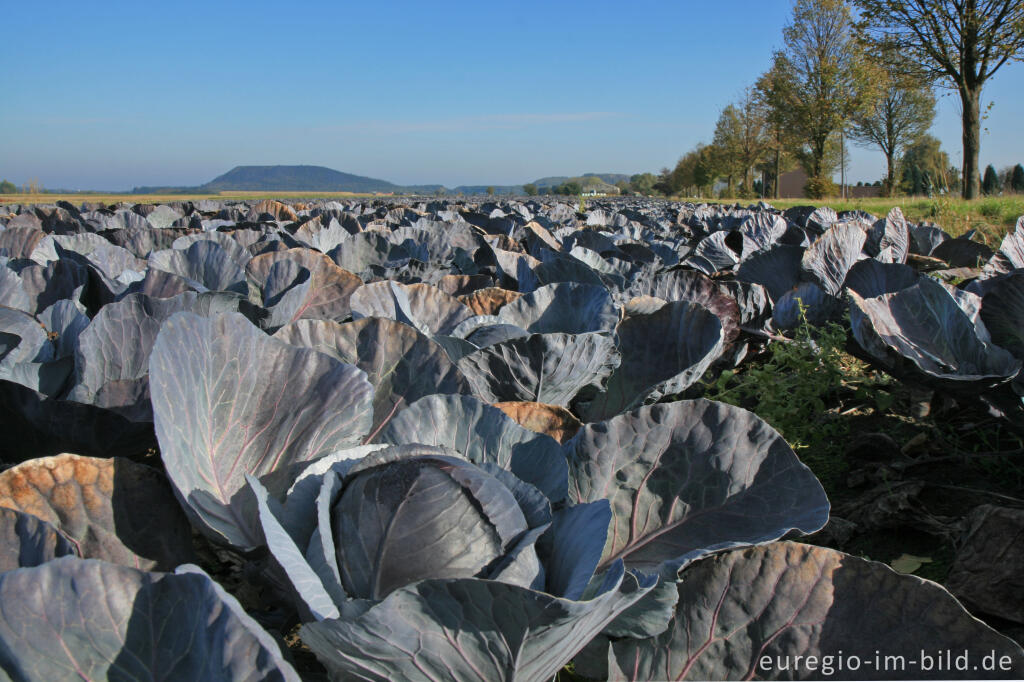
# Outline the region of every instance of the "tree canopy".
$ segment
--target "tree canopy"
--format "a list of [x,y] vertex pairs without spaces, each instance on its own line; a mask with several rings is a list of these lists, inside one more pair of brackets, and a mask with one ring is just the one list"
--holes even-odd
[[870,104],[874,96],[877,78],[854,34],[854,24],[850,9],[844,0],[795,0],[792,21],[784,30],[785,48],[774,55],[772,70],[766,75],[769,80],[764,85],[776,114],[802,143],[796,151],[799,159],[812,179],[827,180],[833,170],[826,164],[830,139],[846,125],[852,117]]
[[883,186],[885,195],[891,194],[894,188],[898,159],[905,149],[928,131],[935,117],[935,98],[929,85],[909,78],[893,65],[898,63],[899,47],[894,45],[886,48],[893,58],[881,60],[879,74],[885,84],[878,99],[870,106],[854,116],[850,136],[857,143],[863,146],[878,147],[887,159],[887,174]]
[[1019,0],[853,0],[862,12],[862,27],[876,44],[899,44],[903,63],[910,74],[939,82],[960,93],[962,108],[963,166],[963,198],[977,197],[979,183],[980,123],[980,97],[983,85],[1007,61],[1024,59],[1024,4]]

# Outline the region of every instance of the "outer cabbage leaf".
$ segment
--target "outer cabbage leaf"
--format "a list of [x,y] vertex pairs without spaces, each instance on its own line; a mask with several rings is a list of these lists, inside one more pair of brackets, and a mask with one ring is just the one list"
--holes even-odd
[[738,231],[743,235],[745,244],[749,242],[753,245],[753,251],[763,251],[773,246],[786,234],[788,227],[786,220],[781,215],[765,212],[758,212],[744,220]]
[[18,511],[14,509],[0,508],[0,574],[19,568],[36,566],[61,556],[72,556],[76,554],[74,546],[52,525],[31,514]]
[[246,550],[261,545],[262,536],[254,516],[254,502],[244,482],[245,473],[260,477],[290,465],[305,462],[357,443],[369,431],[372,421],[372,388],[362,371],[312,350],[296,348],[267,336],[237,313],[226,313],[209,319],[181,312],[168,320],[160,331],[150,359],[150,381],[156,432],[166,470],[177,492],[197,525],[210,536]]
[[713,550],[776,540],[794,528],[811,533],[826,524],[829,506],[821,485],[776,431],[751,412],[733,406],[701,399],[654,405],[596,424],[587,425],[563,447],[570,466],[569,499],[578,503],[610,498],[614,519],[604,551],[604,566],[622,558],[628,567],[644,571],[673,570]]
[[567,465],[558,443],[549,437],[523,428],[499,410],[470,396],[452,395],[436,395],[422,398],[398,413],[382,430],[376,440],[383,443],[396,444],[417,443],[451,448],[476,464],[493,463],[536,487],[555,503],[566,499]]
[[[798,679],[825,677],[829,679],[1020,678],[1024,673],[1024,652],[1021,647],[974,618],[941,586],[914,576],[898,574],[885,565],[864,560],[821,547],[785,542],[730,552],[707,558],[687,569],[678,587],[679,599],[675,618],[666,632],[647,640],[626,639],[613,643],[609,658],[611,680],[692,679]],[[984,655],[1009,658],[1010,669],[994,673],[982,671]],[[955,657],[968,653],[967,670],[950,669],[945,652]]]
[[197,292],[214,291],[232,291],[244,295],[248,293],[245,272],[239,264],[232,260],[220,244],[206,239],[195,242],[185,250],[170,249],[151,253],[148,259],[149,267],[171,273],[183,277]]
[[489,345],[462,358],[458,366],[474,387],[474,393],[484,401],[490,403],[505,401],[527,401],[548,403],[565,407],[582,390],[588,387],[598,389],[620,361],[614,341],[607,333],[594,332],[579,334],[536,334]]
[[744,255],[748,255],[756,249],[756,245],[741,233],[722,230],[713,233],[705,237],[696,245],[693,256],[704,259],[711,264],[715,271],[723,271],[732,270]]
[[882,263],[875,259],[865,259],[855,264],[850,270],[847,275],[844,286],[865,298],[871,298],[887,294],[895,293],[916,284],[919,276],[913,268],[907,265],[896,263]]
[[364,285],[353,293],[350,302],[354,319],[366,317],[381,317],[396,320],[414,327],[428,336],[441,335],[450,335],[460,323],[474,316],[471,310],[453,297],[428,284],[408,285],[385,281]]
[[486,287],[457,297],[465,305],[476,315],[495,315],[505,305],[523,296],[520,292],[512,291],[496,287]]
[[802,260],[803,269],[829,294],[835,296],[839,295],[848,272],[860,257],[866,238],[866,232],[856,223],[838,223],[827,230],[804,252]]
[[653,585],[653,580],[624,575],[621,564],[609,572],[599,594],[588,601],[573,602],[505,583],[472,579],[424,581],[393,591],[388,598],[354,620],[330,620],[304,625],[300,636],[333,674],[371,680],[544,680],[549,679],[617,615],[644,595]]
[[673,270],[668,272],[655,274],[653,279],[630,288],[631,293],[647,295],[665,301],[688,301],[700,304],[715,314],[719,319],[723,327],[726,344],[731,344],[738,336],[740,329],[740,310],[737,302],[729,293],[722,290],[714,280],[699,272],[684,270]]
[[274,640],[247,614],[235,600],[198,569],[184,574],[148,573],[99,561],[64,557],[34,568],[26,568],[0,574],[0,667],[14,679],[53,680],[76,679],[286,680],[298,682],[298,675],[284,659]]
[[24,308],[30,312],[39,312],[61,299],[79,299],[90,279],[88,269],[77,262],[65,258],[59,261],[38,265],[32,264],[20,269],[19,274],[23,288],[29,299],[29,308]]
[[170,570],[179,565],[194,560],[191,529],[164,475],[156,469],[121,458],[96,458],[63,454],[27,461],[0,474],[0,506],[29,513],[51,524],[75,544],[79,557],[99,559],[145,570]]
[[185,311],[195,312],[236,310],[243,300],[236,295],[213,293],[201,295],[189,291],[173,298],[161,299],[138,294],[104,306],[80,336],[75,355],[75,380],[67,399],[112,410],[133,421],[152,421],[152,412],[149,400],[148,370],[150,353],[162,323],[175,313]]
[[470,394],[470,384],[442,347],[410,326],[389,319],[372,317],[341,324],[325,321],[301,320],[279,330],[274,336],[294,346],[311,348],[363,370],[374,389],[373,408],[373,422],[376,428],[384,424],[400,407],[432,394]]
[[991,336],[992,342],[1008,350],[1019,360],[1024,360],[1024,270],[1018,270],[995,281],[983,300],[980,315]]
[[888,249],[894,263],[905,263],[910,250],[911,240],[907,222],[900,208],[898,206],[891,209],[884,219],[876,221],[868,233],[866,245],[870,254],[876,256]]
[[1017,221],[1014,231],[1007,234],[1002,241],[999,249],[985,266],[984,271],[985,276],[1008,273],[1016,269],[1024,268],[1024,216],[1020,216]]
[[922,278],[917,284],[896,293],[865,299],[851,291],[851,324],[854,337],[865,350],[883,363],[891,367],[895,358],[904,358],[926,376],[953,386],[966,383],[997,384],[1012,378],[1020,369],[1021,363],[1005,350],[982,339],[974,322],[945,287],[930,278]]
[[742,263],[737,270],[736,275],[740,281],[764,285],[773,301],[777,301],[799,284],[801,276],[801,265],[805,248],[782,244],[764,252],[756,254]]
[[580,407],[587,421],[600,421],[666,395],[681,392],[700,378],[708,367],[722,354],[724,347],[724,330],[718,317],[702,305],[687,301],[669,303],[649,315],[638,315],[623,320],[615,331],[622,359],[621,363],[608,380],[607,390]]
[[793,289],[777,300],[772,313],[772,323],[778,329],[786,330],[795,327],[800,321],[800,307],[804,305],[806,320],[813,325],[820,325],[837,316],[843,309],[843,302],[839,299],[826,293],[820,286],[812,282],[801,282]]
[[[263,301],[265,306],[271,309],[271,316],[265,326],[274,329],[300,319],[322,319],[342,322],[351,315],[350,302],[352,294],[363,284],[357,276],[339,267],[327,256],[309,249],[295,248],[289,250],[263,254],[255,257],[248,264],[246,270],[249,277],[263,285]],[[275,291],[271,279],[271,274],[289,266],[296,267],[305,271],[307,280],[296,286],[282,290]]]
[[534,402],[511,401],[494,403],[496,407],[523,427],[535,432],[547,435],[562,443],[574,436],[582,425],[578,419],[568,410],[562,407]]
[[402,248],[389,242],[385,236],[377,232],[362,232],[354,235],[332,250],[328,255],[342,268],[359,276],[365,280],[370,276],[370,267],[383,265],[397,258],[408,255]]
[[497,316],[501,322],[522,328],[532,333],[561,333],[578,334],[595,331],[609,331],[614,328],[618,318],[614,305],[607,290],[593,284],[578,284],[573,281],[544,286],[507,304],[500,309]]
[[954,268],[974,268],[981,267],[995,257],[991,248],[964,235],[956,238],[945,240],[934,249],[931,256],[942,260]]
[[35,306],[25,289],[21,278],[12,270],[0,264],[0,306],[19,310],[30,314],[35,310]]

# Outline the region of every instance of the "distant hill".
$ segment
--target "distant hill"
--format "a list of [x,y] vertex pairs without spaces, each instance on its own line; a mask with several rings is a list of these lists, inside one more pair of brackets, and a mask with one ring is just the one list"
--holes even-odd
[[[275,165],[271,166],[238,166],[202,185],[190,187],[136,187],[131,191],[136,194],[151,193],[213,194],[220,192],[243,191],[273,192],[278,191],[433,194],[442,191],[449,194],[485,195],[488,185],[463,185],[450,190],[441,185],[400,186],[388,181],[346,173],[320,166],[298,165]],[[571,181],[579,182],[584,187],[599,187],[604,184],[611,185],[623,180],[628,181],[630,175],[586,173],[578,177],[558,176],[546,177],[532,182],[539,188],[548,188]],[[495,195],[524,194],[523,185],[493,185]]]
[[400,187],[387,181],[337,171],[326,167],[299,165],[297,166],[237,166],[226,173],[201,186],[200,190],[208,192],[231,191],[306,191],[329,192],[392,192],[401,191]]

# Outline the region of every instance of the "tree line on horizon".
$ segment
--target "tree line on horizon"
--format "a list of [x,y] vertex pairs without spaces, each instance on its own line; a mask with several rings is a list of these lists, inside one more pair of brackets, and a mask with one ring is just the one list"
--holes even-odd
[[[882,196],[958,192],[966,199],[1008,191],[1024,192],[1024,169],[1018,164],[999,173],[990,164],[982,180],[979,168],[982,87],[1006,62],[1024,60],[1024,1],[1012,0],[795,0],[790,23],[783,29],[784,47],[773,54],[771,68],[720,113],[711,143],[700,143],[681,157],[674,168],[632,177],[630,191],[671,195],[710,196],[716,184],[724,183],[722,197],[778,197],[778,177],[800,166],[809,177],[803,193],[810,198],[833,196],[838,192],[832,178],[845,162],[846,142],[880,150],[886,156],[887,172],[880,182]],[[935,115],[935,92],[939,86],[956,91],[962,104],[963,151],[961,168],[954,167],[936,138],[928,134]]]

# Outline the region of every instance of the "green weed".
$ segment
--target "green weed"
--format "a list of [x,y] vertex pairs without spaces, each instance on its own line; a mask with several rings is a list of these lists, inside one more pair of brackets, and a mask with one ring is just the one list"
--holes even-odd
[[743,407],[752,411],[775,428],[828,488],[843,478],[850,468],[842,455],[851,432],[848,421],[839,414],[840,394],[849,395],[881,412],[888,411],[894,400],[887,376],[870,372],[866,366],[845,352],[848,325],[833,322],[817,328],[806,321],[805,308],[801,305],[800,321],[789,341],[777,341],[769,345],[767,358],[747,365],[740,371],[726,371],[705,385],[705,397]]

